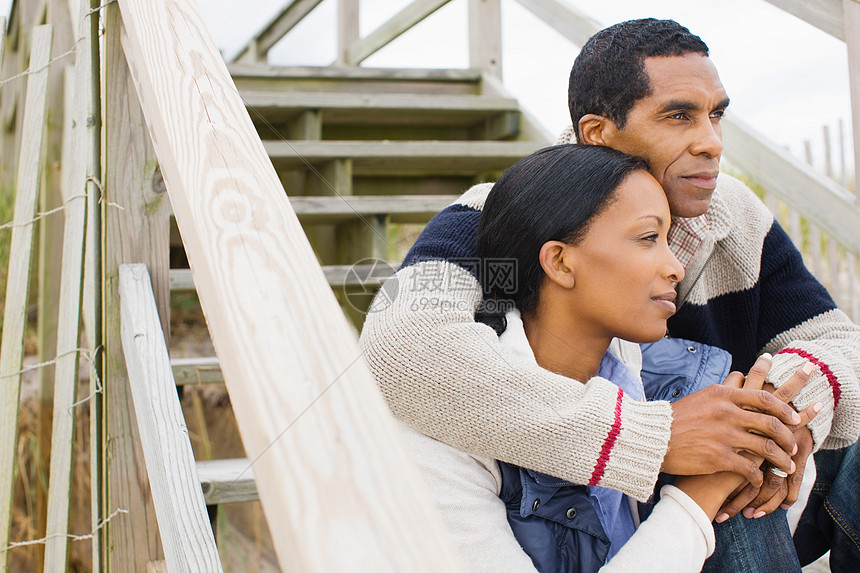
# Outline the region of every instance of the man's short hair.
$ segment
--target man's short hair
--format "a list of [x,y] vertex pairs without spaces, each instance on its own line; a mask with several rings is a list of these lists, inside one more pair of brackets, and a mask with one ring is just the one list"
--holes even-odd
[[645,58],[664,56],[682,56],[693,52],[707,57],[709,53],[707,45],[685,27],[672,20],[659,20],[650,18],[628,21],[616,24],[598,32],[587,41],[574,62],[570,75],[568,101],[575,134],[579,140],[579,121],[585,114],[597,114],[612,120],[619,129],[624,127],[629,112],[638,100],[651,94],[651,87],[644,65]]

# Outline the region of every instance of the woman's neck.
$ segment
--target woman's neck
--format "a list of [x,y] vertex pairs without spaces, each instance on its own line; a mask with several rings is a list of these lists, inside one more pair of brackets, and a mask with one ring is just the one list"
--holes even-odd
[[540,305],[535,311],[523,316],[524,329],[537,363],[543,368],[584,383],[597,374],[602,359],[612,338],[595,332],[584,325],[578,324],[568,315],[562,312],[547,312],[545,305]]

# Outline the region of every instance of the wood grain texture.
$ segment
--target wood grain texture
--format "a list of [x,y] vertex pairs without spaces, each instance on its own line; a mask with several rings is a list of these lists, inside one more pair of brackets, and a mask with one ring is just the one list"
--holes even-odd
[[337,65],[346,63],[346,54],[347,48],[359,39],[359,21],[360,13],[359,0],[338,0],[337,18],[338,26],[337,56],[336,61]]
[[121,265],[119,282],[122,320],[122,338],[135,414],[144,455],[166,560],[170,571],[194,573],[201,571],[214,572],[222,570],[213,532],[206,511],[192,449],[172,374],[157,307],[145,264]]
[[164,336],[169,336],[169,200],[157,172],[158,165],[128,68],[121,38],[123,22],[118,6],[113,4],[104,9],[105,31],[104,65],[106,79],[104,105],[106,144],[104,151],[104,183],[107,202],[118,206],[106,208],[104,215],[103,260],[104,355],[105,413],[105,480],[108,487],[104,510],[108,516],[119,507],[129,511],[125,519],[112,521],[107,529],[107,567],[116,571],[142,570],[147,562],[161,559],[159,532],[133,409],[121,338],[119,283],[119,269],[123,263],[143,263],[148,267]]
[[451,0],[414,0],[371,33],[356,42],[346,49],[345,60],[347,64],[357,65],[369,57],[449,2]]
[[128,36],[124,44],[176,216],[248,456],[253,460],[258,489],[282,569],[309,571],[452,571],[461,568],[448,534],[398,436],[394,422],[363,361],[356,342],[317,263],[235,87],[194,3],[165,0],[119,0]]
[[[33,29],[33,41],[27,85],[20,158],[18,164],[14,221],[16,225],[12,231],[8,274],[0,355],[0,547],[6,547],[9,543],[13,485],[16,468],[16,451],[19,401],[23,352],[23,340],[26,321],[30,266],[35,228],[32,222],[37,208],[43,163],[48,71],[52,40],[52,26],[40,26]],[[4,552],[0,559],[0,572],[6,572],[8,565],[8,552]]]
[[775,194],[816,225],[827,230],[840,242],[855,253],[860,253],[860,235],[856,232],[860,227],[860,211],[856,208],[853,196],[838,184],[815,172],[809,167],[800,163],[786,151],[737,117],[725,117],[722,122],[723,139],[725,146],[724,156],[768,191]]

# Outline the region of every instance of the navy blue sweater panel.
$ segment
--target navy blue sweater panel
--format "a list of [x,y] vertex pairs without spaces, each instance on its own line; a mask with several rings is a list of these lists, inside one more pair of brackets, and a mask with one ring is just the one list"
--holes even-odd
[[476,265],[467,263],[474,260],[476,237],[482,211],[460,204],[454,204],[446,208],[432,218],[404,259],[401,268],[430,260],[443,260],[458,264],[467,270],[478,280]]
[[800,254],[779,224],[775,221],[763,242],[759,279],[752,288],[724,294],[711,299],[704,305],[685,302],[668,323],[669,333],[673,337],[690,339],[722,348],[730,352],[733,358],[732,369],[747,372],[764,346],[777,335],[836,307],[828,292],[805,268]]

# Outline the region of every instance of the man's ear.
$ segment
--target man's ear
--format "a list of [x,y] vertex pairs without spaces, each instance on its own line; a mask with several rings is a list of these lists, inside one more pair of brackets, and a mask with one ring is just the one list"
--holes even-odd
[[570,289],[574,287],[574,269],[572,251],[571,246],[560,241],[548,241],[541,248],[539,255],[540,264],[549,280],[563,288]]
[[579,143],[594,145],[609,145],[609,141],[616,130],[615,124],[609,119],[603,116],[592,114],[585,114],[579,121]]

